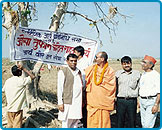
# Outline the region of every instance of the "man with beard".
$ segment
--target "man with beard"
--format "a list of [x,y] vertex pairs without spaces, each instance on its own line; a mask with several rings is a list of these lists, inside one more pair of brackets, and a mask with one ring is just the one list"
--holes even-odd
[[117,127],[119,128],[123,128],[125,127],[124,125],[126,121],[127,123],[127,127],[130,128],[135,128],[136,113],[137,107],[138,88],[138,84],[140,77],[140,72],[136,70],[132,70],[132,61],[130,57],[129,56],[125,56],[121,59],[121,63],[123,70],[120,70],[116,72],[116,81],[117,89],[116,96],[117,94],[117,99],[116,103],[117,107],[116,112],[117,110]]

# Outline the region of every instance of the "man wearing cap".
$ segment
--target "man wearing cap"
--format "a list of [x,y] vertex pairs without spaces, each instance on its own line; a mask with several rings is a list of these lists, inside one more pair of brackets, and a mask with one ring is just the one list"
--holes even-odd
[[139,95],[140,107],[141,119],[141,123],[143,128],[153,128],[154,126],[157,115],[158,110],[160,101],[160,75],[157,71],[153,70],[153,69],[155,65],[156,61],[153,57],[146,55],[142,61],[141,64],[144,71],[141,77],[139,85]]
[[[23,108],[27,105],[26,98],[26,85],[32,82],[32,81],[35,77],[34,75],[21,65],[14,65],[11,69],[13,76],[11,78],[7,79],[3,87],[2,92],[5,92],[7,103],[7,119],[8,123],[7,124],[7,128],[21,128],[22,124],[23,114]],[[28,74],[29,76],[25,78],[22,77],[22,70]]]

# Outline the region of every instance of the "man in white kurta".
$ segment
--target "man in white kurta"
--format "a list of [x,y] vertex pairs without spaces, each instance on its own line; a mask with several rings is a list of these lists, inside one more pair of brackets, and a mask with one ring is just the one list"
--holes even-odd
[[77,60],[77,56],[75,54],[71,54],[67,56],[68,69],[69,69],[74,77],[72,97],[72,104],[64,104],[63,98],[64,82],[65,78],[66,78],[62,70],[61,69],[58,73],[58,83],[57,88],[58,104],[59,112],[58,119],[62,121],[62,128],[77,128],[78,122],[79,124],[79,119],[83,118],[82,117],[82,84],[81,75],[79,73],[79,69],[76,68]]
[[85,69],[90,65],[87,58],[85,57],[84,52],[85,51],[83,47],[81,46],[76,46],[74,49],[74,55],[75,53],[78,57],[77,64],[77,68],[81,71],[82,75],[83,85],[83,110],[82,108],[83,118],[81,120],[82,124],[83,122],[83,127],[86,128],[87,128],[87,117],[86,102],[86,94],[85,90],[86,86],[85,75]]
[[89,65],[87,58],[86,59],[84,55],[82,58],[78,59],[77,63],[77,67],[81,72],[82,74],[83,84],[84,88],[86,84],[85,77],[85,70]]

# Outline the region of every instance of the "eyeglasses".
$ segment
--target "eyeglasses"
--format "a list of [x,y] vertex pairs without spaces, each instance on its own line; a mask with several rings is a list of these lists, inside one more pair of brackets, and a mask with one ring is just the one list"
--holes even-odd
[[99,57],[95,56],[95,59],[100,58],[102,57]]
[[147,62],[143,60],[142,59],[141,63],[145,64],[149,63]]
[[143,60],[142,63],[146,64],[145,60],[144,62]]

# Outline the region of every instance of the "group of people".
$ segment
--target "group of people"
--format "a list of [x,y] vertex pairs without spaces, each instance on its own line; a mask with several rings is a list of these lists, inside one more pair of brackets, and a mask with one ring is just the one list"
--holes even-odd
[[[129,56],[125,56],[121,58],[121,62],[122,70],[119,70],[115,73],[113,69],[109,66],[108,61],[108,56],[106,52],[98,52],[95,57],[94,65],[88,65],[84,57],[84,48],[81,46],[77,46],[74,50],[74,54],[69,54],[66,61],[68,66],[58,72],[58,83],[57,87],[58,101],[58,106],[59,112],[58,119],[62,121],[62,128],[78,128],[78,124],[83,123],[83,128],[111,128],[110,113],[114,108],[115,104],[116,106],[117,122],[116,126],[119,128],[129,127],[128,128],[136,128],[136,118],[137,106],[140,106],[141,122],[143,128],[153,128],[154,126],[157,115],[159,109],[160,99],[160,75],[157,71],[153,70],[156,60],[151,56],[146,55],[141,62],[141,66],[144,71],[145,72],[141,73],[137,70],[132,70],[132,60]],[[124,125],[127,124],[127,126]]]
[[[108,61],[108,56],[106,52],[98,52],[95,57],[94,64],[90,65],[84,56],[84,49],[81,45],[74,48],[74,53],[68,55],[66,59],[67,65],[58,71],[57,92],[59,113],[57,118],[62,121],[62,128],[78,128],[80,123],[83,123],[83,128],[111,128],[110,112],[114,110],[114,106],[116,105],[117,120],[117,124],[116,124],[118,128],[123,128],[126,121],[128,125],[125,127],[135,128],[136,114],[138,103],[140,107],[141,119],[141,123],[143,128],[151,128],[154,126],[158,111],[160,102],[160,75],[157,71],[153,70],[155,65],[156,61],[153,57],[146,55],[141,62],[142,68],[144,71],[142,74],[138,71],[132,69],[132,59],[128,56],[122,57],[121,61],[121,65],[123,69],[116,72],[109,66]],[[4,91],[6,95],[8,112],[7,111],[8,128],[21,128],[22,124],[23,111],[26,101],[25,86],[30,83],[36,77],[21,65],[14,65],[11,69],[13,76],[6,81],[3,87],[3,91]],[[22,71],[26,72],[30,76],[22,79]]]
[[[121,59],[121,63],[123,70],[120,70],[116,72],[116,103],[117,109],[116,107],[117,115],[117,127],[120,128],[126,127],[131,128],[135,128],[136,126],[136,118],[137,106],[141,107],[140,108],[141,122],[143,128],[153,128],[156,120],[157,114],[159,108],[160,98],[160,74],[152,68],[155,66],[156,61],[153,57],[146,55],[142,61],[141,62],[142,70],[145,70],[142,74],[138,71],[132,69],[132,61],[130,57],[126,56],[125,56]],[[127,126],[123,126],[127,123]]]

